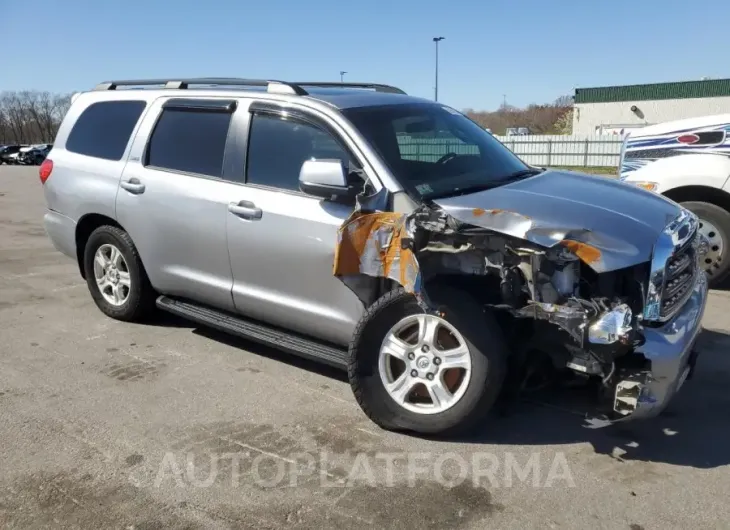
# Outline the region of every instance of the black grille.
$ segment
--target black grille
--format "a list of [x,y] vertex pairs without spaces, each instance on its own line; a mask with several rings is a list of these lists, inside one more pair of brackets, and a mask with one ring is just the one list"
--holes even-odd
[[696,253],[696,246],[697,234],[695,233],[682,248],[676,251],[668,261],[665,270],[665,280],[661,303],[661,317],[666,318],[670,316],[684,304],[691,292],[698,269]]

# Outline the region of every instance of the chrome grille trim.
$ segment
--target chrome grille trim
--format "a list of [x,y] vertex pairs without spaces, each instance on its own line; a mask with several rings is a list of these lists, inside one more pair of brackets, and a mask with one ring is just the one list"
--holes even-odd
[[679,215],[667,225],[655,244],[651,265],[648,289],[643,315],[644,321],[664,322],[671,319],[684,304],[691,293],[700,270],[697,263],[697,251],[699,222],[696,215],[683,208]]

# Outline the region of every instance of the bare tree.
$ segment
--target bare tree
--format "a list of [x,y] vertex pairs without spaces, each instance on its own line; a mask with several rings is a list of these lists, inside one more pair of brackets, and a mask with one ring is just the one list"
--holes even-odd
[[505,133],[508,128],[527,127],[532,134],[565,134],[565,115],[572,111],[572,96],[562,96],[552,104],[533,104],[523,109],[503,104],[497,111],[475,111],[470,109],[464,112],[482,126],[490,129],[493,133],[501,135]]
[[563,95],[556,99],[553,105],[557,107],[572,107],[574,103],[574,97],[571,95]]
[[70,96],[46,92],[28,91],[20,92],[6,92],[0,93],[0,144],[18,143],[22,144],[39,143],[52,143],[59,126],[70,105]]

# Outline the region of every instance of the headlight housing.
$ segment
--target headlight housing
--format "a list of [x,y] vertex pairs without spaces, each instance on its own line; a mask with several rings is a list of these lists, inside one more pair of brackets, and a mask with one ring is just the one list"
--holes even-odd
[[617,342],[625,342],[629,339],[632,329],[632,312],[629,306],[625,304],[622,304],[603,314],[590,325],[588,331],[588,341],[595,344],[613,344]]

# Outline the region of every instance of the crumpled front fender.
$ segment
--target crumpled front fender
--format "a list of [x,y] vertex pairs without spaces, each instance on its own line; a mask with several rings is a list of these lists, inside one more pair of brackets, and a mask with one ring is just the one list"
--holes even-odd
[[403,286],[407,291],[418,294],[421,290],[421,274],[418,261],[409,243],[412,239],[412,234],[408,226],[409,217],[405,214],[388,212],[377,212],[367,213],[357,209],[343,224],[338,231],[338,241],[334,261],[333,274],[344,282],[362,299],[357,281],[361,275],[391,279]]

